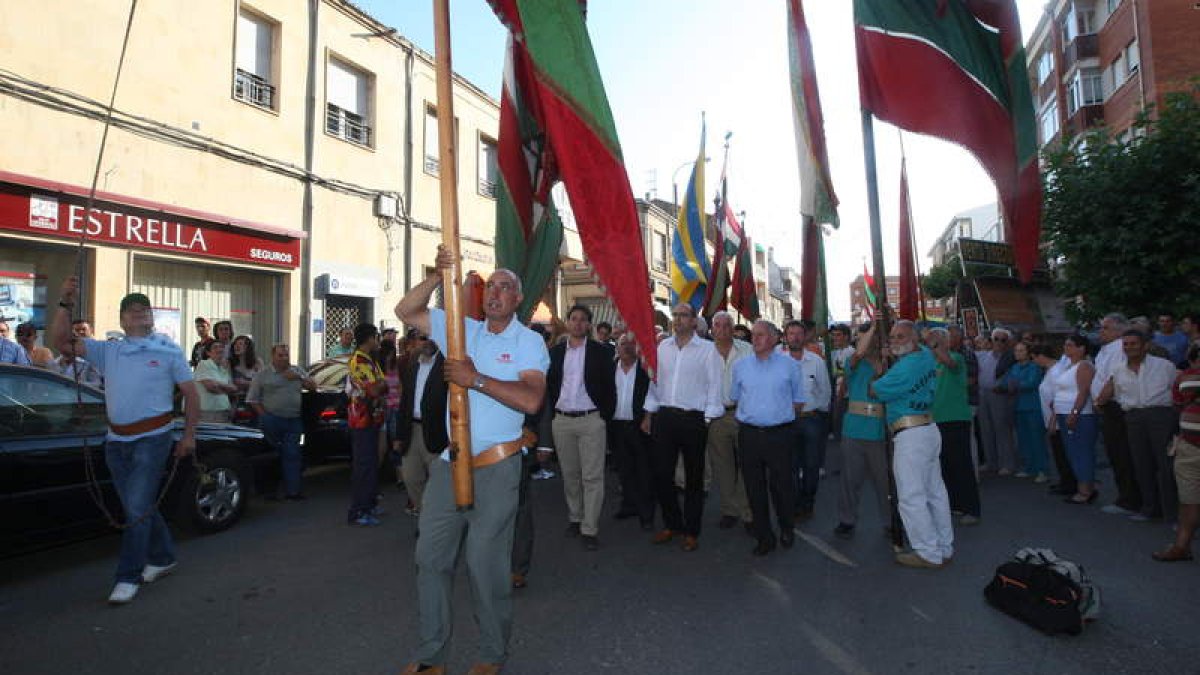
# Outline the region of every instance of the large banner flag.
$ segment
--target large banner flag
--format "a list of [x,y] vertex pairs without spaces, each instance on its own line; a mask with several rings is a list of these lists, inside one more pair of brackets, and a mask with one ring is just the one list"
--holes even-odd
[[921,318],[918,308],[918,276],[915,264],[915,255],[906,167],[906,161],[902,158],[900,181],[900,203],[898,235],[899,239],[899,299],[898,314],[901,319],[916,321]]
[[836,228],[839,224],[837,213],[838,200],[832,187],[820,99],[815,70],[811,39],[805,19],[801,0],[788,0],[788,34],[793,112],[801,188],[801,213],[814,219],[817,224],[829,224]]
[[529,95],[536,88],[528,52],[509,35],[501,100],[498,154],[500,181],[497,187],[495,244],[497,267],[510,269],[521,277],[525,297],[517,312],[523,320],[528,320],[547,287],[558,264],[563,237],[562,224],[550,195],[551,189],[558,180],[556,162],[539,120],[544,118],[537,97]]
[[819,93],[817,84],[811,39],[806,22],[801,0],[788,0],[788,35],[793,111],[801,192],[802,236],[803,242],[801,292],[802,317],[813,321],[822,327],[827,326],[828,314],[825,301],[826,271],[824,265],[822,224],[838,225],[837,207],[838,201],[832,187]]
[[704,198],[705,132],[702,124],[700,149],[678,212],[676,232],[673,238],[670,270],[672,286],[672,305],[686,303],[692,306],[697,313],[701,312],[711,274],[711,270],[705,248],[705,221]]
[[1013,0],[854,0],[861,105],[879,118],[907,130],[932,135],[964,146],[975,155],[996,184],[1020,277],[1028,282],[1037,258],[1040,234],[1041,186],[1037,162],[1036,124],[1018,15]]
[[586,254],[613,305],[641,347],[643,357],[652,372],[656,367],[655,333],[649,292],[649,280],[639,221],[616,130],[591,43],[584,22],[584,9],[579,0],[489,0],[499,19],[510,29],[515,51],[524,51],[526,72],[522,94],[526,101],[536,101],[536,106],[529,106],[545,136],[544,143],[551,149],[570,202]]

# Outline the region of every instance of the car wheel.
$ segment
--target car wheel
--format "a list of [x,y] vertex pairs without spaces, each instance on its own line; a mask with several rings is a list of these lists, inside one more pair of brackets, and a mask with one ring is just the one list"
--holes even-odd
[[179,496],[178,508],[182,521],[199,533],[213,533],[227,529],[236,523],[246,510],[252,478],[251,472],[239,456],[232,452],[216,452],[205,458],[203,474],[197,470],[190,471]]

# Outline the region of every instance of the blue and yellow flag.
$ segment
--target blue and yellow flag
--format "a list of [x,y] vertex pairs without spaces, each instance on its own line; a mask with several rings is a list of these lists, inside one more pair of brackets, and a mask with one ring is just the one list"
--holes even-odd
[[704,174],[705,154],[704,129],[703,124],[700,148],[677,218],[677,228],[672,243],[671,270],[672,294],[672,304],[688,303],[699,313],[704,301],[711,270],[705,248]]

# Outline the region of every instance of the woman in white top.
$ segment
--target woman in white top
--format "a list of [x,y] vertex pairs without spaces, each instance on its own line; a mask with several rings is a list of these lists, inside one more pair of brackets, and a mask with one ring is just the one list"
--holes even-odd
[[203,360],[198,363],[194,371],[194,378],[200,386],[196,388],[200,399],[200,417],[201,421],[220,422],[230,422],[231,408],[229,395],[237,392],[237,388],[224,364],[225,345],[217,340],[207,345]]
[[1099,429],[1099,418],[1096,414],[1091,401],[1090,388],[1096,369],[1088,359],[1089,340],[1081,335],[1071,335],[1064,344],[1064,354],[1066,361],[1053,375],[1051,432],[1056,428],[1063,441],[1069,461],[1077,480],[1077,492],[1065,499],[1068,504],[1089,504],[1096,500],[1097,494],[1095,487],[1095,446]]
[[1045,373],[1038,390],[1044,426],[1047,430],[1047,444],[1050,449],[1059,480],[1050,487],[1050,493],[1058,495],[1074,495],[1077,488],[1077,482],[1060,435],[1055,428],[1055,417],[1051,412],[1056,378],[1061,370],[1070,365],[1070,360],[1065,357],[1058,358],[1058,354],[1047,345],[1035,344],[1030,350],[1034,360]]

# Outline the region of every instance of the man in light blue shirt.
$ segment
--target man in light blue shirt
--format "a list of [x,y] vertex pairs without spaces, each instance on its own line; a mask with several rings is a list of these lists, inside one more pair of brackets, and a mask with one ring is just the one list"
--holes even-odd
[[173,393],[178,386],[185,400],[186,421],[183,436],[174,446],[174,455],[179,459],[193,453],[195,446],[194,434],[200,408],[199,396],[183,352],[168,336],[155,333],[150,299],[140,293],[128,293],[120,303],[120,323],[126,337],[116,342],[74,338],[71,332],[70,310],[75,306],[79,280],[70,276],[63,282],[59,304],[46,339],[64,353],[87,359],[105,378],[105,397],[110,429],[105,445],[105,460],[125,512],[125,524],[114,588],[108,599],[110,604],[125,604],[133,600],[141,584],[151,582],[169,573],[176,565],[171,535],[157,507],[159,486],[173,443]]
[[739,360],[733,365],[729,397],[737,403],[738,438],[742,469],[757,542],[752,554],[760,557],[772,552],[776,542],[768,502],[768,489],[774,501],[775,511],[780,530],[779,541],[785,549],[794,544],[794,519],[795,483],[793,479],[791,450],[795,440],[793,422],[805,403],[804,383],[798,361],[773,349],[779,337],[779,330],[767,320],[757,320],[750,331],[754,355]]
[[18,365],[32,365],[24,348],[10,337],[10,329],[6,320],[0,319],[0,363],[10,363]]
[[[523,418],[540,410],[545,393],[549,354],[540,336],[519,323],[515,314],[523,297],[520,278],[510,270],[498,269],[486,280],[484,296],[485,321],[465,320],[466,360],[445,359],[445,380],[469,389],[471,451],[473,456],[474,509],[459,511],[455,503],[448,460],[433,463],[421,507],[417,550],[420,641],[416,655],[404,672],[418,672],[431,667],[443,667],[447,660],[452,626],[453,581],[459,550],[464,549],[476,606],[475,615],[480,635],[478,664],[492,672],[505,662],[512,621],[510,562],[522,464],[520,454]],[[436,272],[407,293],[394,309],[399,320],[431,337],[448,356],[445,312],[427,308],[433,293],[440,284],[443,272],[458,263],[450,252],[439,246]]]

